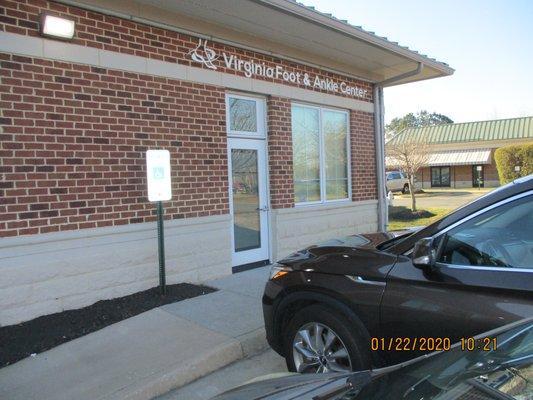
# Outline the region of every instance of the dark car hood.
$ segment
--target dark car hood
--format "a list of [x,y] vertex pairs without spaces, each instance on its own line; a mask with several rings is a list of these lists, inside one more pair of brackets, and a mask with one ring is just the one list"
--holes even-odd
[[313,398],[317,395],[331,391],[345,386],[349,377],[353,386],[363,386],[371,380],[371,372],[366,371],[349,374],[295,374],[285,377],[250,383],[236,388],[215,397],[211,400],[247,400],[275,398],[277,400],[287,400],[297,398]]
[[[304,270],[308,272],[318,272],[334,274],[354,275],[354,268],[362,268],[367,272],[378,269],[381,271],[375,275],[385,275],[396,260],[396,255],[381,251],[376,247],[381,243],[402,235],[413,233],[414,229],[400,231],[359,234],[331,239],[296,252],[277,262],[284,265],[289,266],[295,270]],[[373,274],[363,273],[367,276]]]
[[250,383],[233,389],[214,398],[211,400],[251,400],[261,398],[267,398],[274,395],[281,399],[288,395],[294,397],[306,393],[309,389],[341,379],[337,375],[330,376],[314,374],[297,374],[285,377]]

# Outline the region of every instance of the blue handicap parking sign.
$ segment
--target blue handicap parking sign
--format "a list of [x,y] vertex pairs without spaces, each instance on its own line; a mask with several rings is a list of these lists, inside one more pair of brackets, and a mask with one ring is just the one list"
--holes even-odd
[[153,177],[155,180],[159,180],[164,179],[164,168],[162,167],[154,167],[153,170]]

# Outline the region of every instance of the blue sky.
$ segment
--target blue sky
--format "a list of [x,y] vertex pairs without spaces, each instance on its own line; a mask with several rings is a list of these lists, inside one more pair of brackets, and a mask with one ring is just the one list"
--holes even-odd
[[389,88],[385,90],[386,123],[395,117],[425,109],[447,115],[456,122],[519,117],[533,114],[533,0],[486,0],[448,0],[444,1],[422,0],[301,0],[304,4],[313,6],[320,11],[330,13],[341,19],[346,19],[351,23],[362,27],[436,59],[447,63],[457,71],[452,76]]

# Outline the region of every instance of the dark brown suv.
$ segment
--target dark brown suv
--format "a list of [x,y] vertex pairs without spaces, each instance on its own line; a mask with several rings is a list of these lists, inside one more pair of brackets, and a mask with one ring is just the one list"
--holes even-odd
[[320,372],[358,370],[393,363],[417,356],[420,352],[445,349],[451,343],[463,340],[465,344],[472,336],[519,319],[533,316],[533,174],[498,189],[455,211],[429,226],[415,232],[395,237],[389,233],[358,235],[332,240],[295,253],[274,265],[263,296],[263,306],[267,338],[272,348],[285,357],[290,371]]

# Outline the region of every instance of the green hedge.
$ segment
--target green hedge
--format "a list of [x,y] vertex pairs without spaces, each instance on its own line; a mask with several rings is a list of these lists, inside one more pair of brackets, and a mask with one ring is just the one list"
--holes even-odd
[[[501,185],[507,183],[519,177],[525,176],[533,174],[533,142],[521,145],[514,145],[498,148],[495,152],[494,156]],[[521,167],[518,173],[514,170],[517,165]]]

